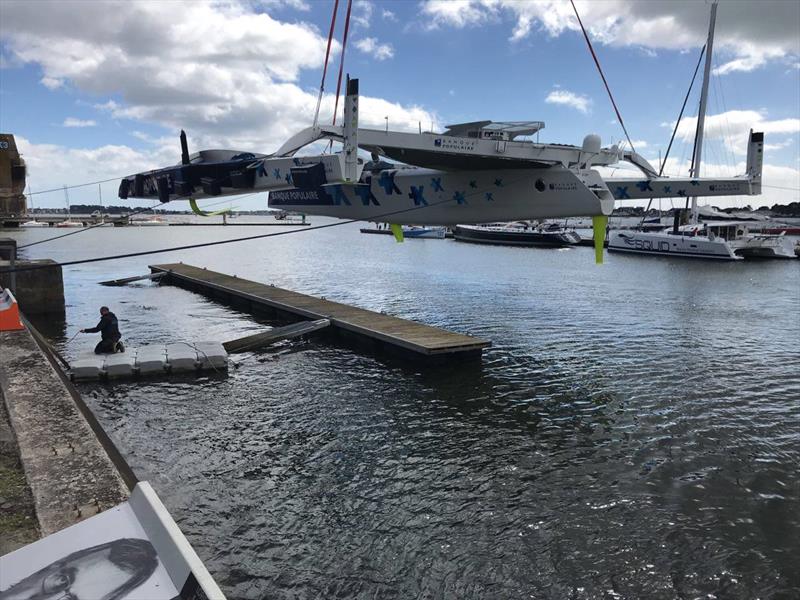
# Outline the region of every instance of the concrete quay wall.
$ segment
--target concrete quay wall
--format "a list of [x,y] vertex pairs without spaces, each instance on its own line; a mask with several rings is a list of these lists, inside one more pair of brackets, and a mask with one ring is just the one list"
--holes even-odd
[[[21,311],[28,315],[49,314],[58,314],[63,315],[65,311],[65,302],[62,269],[61,265],[50,259],[38,259],[36,260],[16,260],[16,267],[36,266],[40,268],[16,272],[13,280],[14,294],[17,300]],[[11,262],[0,258],[0,288],[13,286],[11,274],[8,270],[11,266]]]
[[0,389],[19,448],[20,457],[33,498],[41,533],[45,536],[63,529],[126,500],[136,480],[133,474],[77,392],[66,379],[49,354],[39,346],[30,332],[26,330],[0,333]]

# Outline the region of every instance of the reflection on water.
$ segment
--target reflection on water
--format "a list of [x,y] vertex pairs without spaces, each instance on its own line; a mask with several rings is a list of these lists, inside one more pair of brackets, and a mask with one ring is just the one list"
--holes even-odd
[[[479,364],[430,368],[366,355],[326,341],[291,343],[240,357],[228,376],[80,386],[140,477],[151,481],[230,598],[301,597],[595,598],[600,597],[797,597],[800,593],[797,559],[800,554],[800,383],[797,344],[800,339],[800,263],[723,264],[610,255],[605,266],[595,267],[590,247],[557,251],[475,246],[451,241],[417,240],[398,245],[386,236],[363,236],[352,226],[152,258],[151,263],[179,260],[492,339],[494,345]],[[231,339],[268,323],[180,289],[144,283],[122,288],[97,287],[98,280],[145,273],[146,258],[66,269],[67,327],[56,332],[62,345],[78,328],[94,325],[100,303],[115,310],[129,346],[170,340]],[[62,242],[34,247],[31,254],[64,260],[244,235],[241,228],[101,229],[83,234],[81,246]],[[64,350],[72,355],[95,344],[81,335]],[[16,236],[45,237],[48,232],[30,231]]]

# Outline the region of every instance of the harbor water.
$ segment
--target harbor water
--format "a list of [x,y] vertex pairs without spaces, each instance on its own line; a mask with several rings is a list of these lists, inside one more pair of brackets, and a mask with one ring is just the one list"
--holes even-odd
[[[79,328],[94,326],[103,303],[117,314],[127,347],[180,340],[227,340],[251,333],[269,323],[185,290],[145,282],[122,288],[99,287],[98,281],[146,273],[147,265],[180,261],[486,338],[494,343],[479,363],[435,367],[398,362],[325,341],[292,342],[233,358],[239,364],[229,374],[78,386],[140,478],[150,481],[229,598],[797,598],[800,586],[800,261],[722,263],[613,255],[596,267],[591,247],[553,250],[473,245],[447,240],[393,241],[390,236],[359,235],[357,223],[236,244],[64,268],[66,323],[48,322],[42,327],[69,356],[92,348],[97,339],[87,334],[66,342]],[[27,250],[27,257],[64,261],[281,231],[273,227],[101,228]],[[22,244],[56,234],[42,229],[6,233]]]

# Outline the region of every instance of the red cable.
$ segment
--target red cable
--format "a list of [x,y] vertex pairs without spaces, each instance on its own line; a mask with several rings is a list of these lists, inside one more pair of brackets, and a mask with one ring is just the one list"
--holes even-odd
[[592,56],[600,74],[616,114],[633,152],[635,152],[635,149],[629,136],[623,120],[615,102],[612,94],[601,67],[598,59],[594,51],[587,33],[583,25],[573,0],[570,1]]
[[338,8],[339,0],[335,0],[327,44],[325,59],[322,76],[318,100],[314,121],[314,127],[317,124],[321,101],[323,95],[327,69],[332,42]]
[[343,66],[348,34],[352,3],[352,0],[348,0],[348,4],[342,45],[342,51],[340,59],[335,106],[333,117],[333,125],[335,125],[338,108],[338,104],[340,92],[343,70]]

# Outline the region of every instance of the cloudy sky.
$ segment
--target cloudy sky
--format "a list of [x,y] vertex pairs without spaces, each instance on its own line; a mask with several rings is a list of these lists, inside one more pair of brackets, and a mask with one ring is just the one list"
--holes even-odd
[[[33,191],[119,176],[179,161],[178,131],[187,130],[191,149],[222,147],[268,153],[312,121],[334,0],[146,1],[0,1],[0,130],[13,133],[29,165],[29,182]],[[354,0],[344,71],[361,80],[361,126],[399,129],[442,128],[445,124],[481,119],[546,121],[541,141],[579,144],[586,133],[600,133],[604,144],[618,143],[623,136],[567,0]],[[719,7],[704,159],[706,175],[742,173],[746,134],[752,127],[766,132],[765,193],[762,198],[720,200],[719,205],[786,203],[800,198],[800,3],[793,0],[758,1],[722,0]],[[594,0],[577,2],[637,150],[655,163],[665,150],[708,28],[709,5],[701,0]],[[698,99],[694,93],[666,172],[686,174]],[[336,43],[320,118],[330,122],[341,46]],[[33,196],[36,206],[64,207],[64,195],[60,192]],[[97,201],[97,187],[72,190],[72,203]],[[265,207],[264,194],[236,203],[241,209]],[[117,183],[102,186],[105,203],[115,200]],[[341,40],[344,0],[336,32]]]

